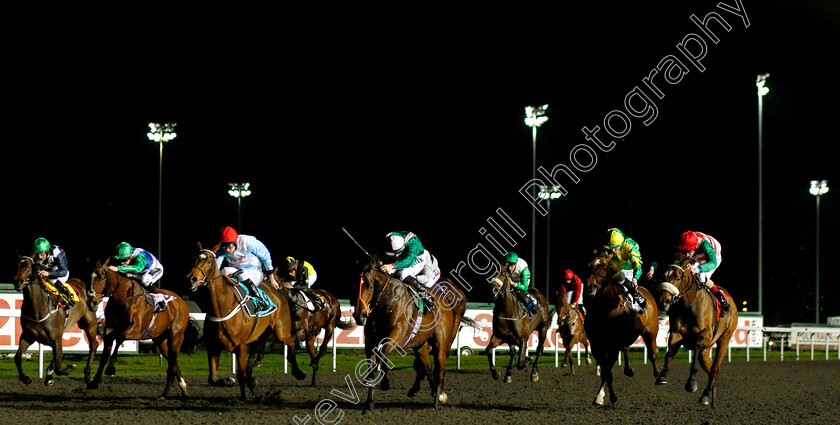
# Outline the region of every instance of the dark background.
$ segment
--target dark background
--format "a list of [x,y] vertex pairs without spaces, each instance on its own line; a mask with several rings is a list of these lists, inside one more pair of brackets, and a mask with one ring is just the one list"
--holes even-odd
[[[815,278],[815,198],[808,193],[810,179],[826,179],[838,185],[835,155],[838,88],[835,79],[840,6],[829,1],[745,1],[749,28],[736,16],[715,7],[717,3],[613,2],[557,7],[478,7],[461,10],[424,6],[400,9],[224,10],[37,11],[9,13],[5,55],[3,171],[7,182],[1,222],[8,231],[0,252],[4,281],[12,281],[17,253],[29,255],[33,239],[43,236],[67,250],[72,275],[86,280],[94,261],[107,256],[123,240],[157,254],[159,146],[146,138],[147,122],[177,122],[177,139],[165,145],[163,159],[163,286],[183,293],[198,241],[211,246],[223,225],[237,225],[236,200],[227,194],[228,182],[250,182],[253,194],[242,200],[242,233],[252,234],[269,246],[276,266],[287,254],[310,261],[320,273],[317,285],[344,299],[355,297],[357,247],[340,230],[344,225],[369,251],[379,250],[389,230],[414,231],[448,274],[480,242],[493,251],[479,231],[499,207],[530,234],[531,205],[517,192],[531,177],[531,132],[523,123],[524,106],[547,103],[549,121],[538,130],[537,164],[549,169],[568,160],[570,149],[585,141],[580,128],[597,126],[667,54],[683,58],[676,48],[686,34],[700,32],[688,17],[716,11],[733,27],[729,33],[712,24],[720,43],[709,43],[702,73],[685,61],[690,70],[678,85],[660,84],[666,98],[655,101],[659,116],[649,127],[634,119],[629,135],[609,153],[598,152],[598,164],[576,184],[562,180],[569,196],[552,203],[550,275],[552,290],[567,267],[585,277],[585,264],[610,227],[618,227],[640,244],[643,261],[670,262],[679,233],[689,229],[713,234],[723,245],[723,263],[714,278],[750,310],[757,309],[758,164],[756,74],[770,72],[764,104],[764,323],[813,322]],[[838,232],[838,194],[833,191],[821,198],[821,318],[840,315],[831,255]],[[535,260],[530,252],[530,235],[511,248],[532,263],[538,289],[545,288],[547,222],[538,215]],[[467,270],[471,301],[490,300],[480,276]]]

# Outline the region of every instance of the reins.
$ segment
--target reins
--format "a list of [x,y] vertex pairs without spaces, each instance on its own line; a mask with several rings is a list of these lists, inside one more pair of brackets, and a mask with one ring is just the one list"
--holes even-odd
[[[386,282],[378,292],[376,295],[376,299],[374,299],[374,294],[371,295],[371,301],[369,305],[362,297],[362,290],[364,283],[364,273],[360,273],[360,277],[359,294],[358,299],[362,304],[365,309],[365,314],[369,315],[370,313],[377,304],[379,298],[387,287],[390,282],[390,278],[386,275]],[[374,283],[374,292],[376,292],[376,287]]]

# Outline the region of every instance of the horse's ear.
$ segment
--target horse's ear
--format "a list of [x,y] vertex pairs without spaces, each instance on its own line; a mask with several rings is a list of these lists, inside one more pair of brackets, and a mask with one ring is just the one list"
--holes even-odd
[[220,249],[220,244],[216,244],[212,249],[211,247],[211,251],[216,252]]
[[199,250],[202,250],[202,245],[200,241],[198,243],[197,241],[197,246]]
[[106,267],[108,266],[110,261],[110,257],[107,257],[104,262],[103,261],[102,267]]

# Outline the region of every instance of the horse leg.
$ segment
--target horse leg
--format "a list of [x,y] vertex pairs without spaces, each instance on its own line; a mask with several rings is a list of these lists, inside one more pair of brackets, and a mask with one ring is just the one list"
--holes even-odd
[[[656,332],[642,332],[642,338],[647,348],[647,353],[648,359],[652,365],[654,378],[657,378],[659,375],[659,371],[656,364],[657,356],[657,348],[655,338]],[[658,326],[658,322],[656,322],[656,326]]]
[[514,345],[508,344],[510,349],[510,359],[509,364],[506,370],[504,381],[506,383],[512,383],[512,370],[517,357],[517,351],[523,344],[518,345]]
[[91,373],[92,365],[99,342],[96,337],[96,322],[95,317],[91,320],[85,317],[82,320],[85,327],[85,333],[89,347],[89,354],[84,372],[84,381],[87,385],[91,380]]
[[19,341],[19,347],[14,357],[15,364],[17,368],[19,375],[19,380],[27,385],[31,384],[32,379],[27,376],[23,371],[22,366],[22,356],[24,353],[34,341],[34,335],[27,333],[22,334]]
[[[315,377],[318,373],[318,354],[315,350],[315,341],[319,336],[316,334],[306,340],[306,352],[309,353],[309,364],[312,368],[312,382],[311,386],[315,387]],[[327,346],[326,341],[326,338],[320,347],[323,348]]]
[[532,369],[531,380],[533,382],[537,382],[539,379],[539,370],[538,365],[539,361],[544,349],[544,345],[546,337],[546,334],[548,330],[548,326],[544,324],[538,333],[538,346],[536,350],[536,354]]
[[112,329],[112,332],[108,333],[104,336],[103,351],[100,360],[100,364],[94,377],[87,385],[87,389],[97,389],[101,380],[102,374],[106,364],[108,363],[110,358],[115,339],[115,333]]
[[601,383],[599,390],[593,403],[595,405],[604,406],[605,389],[609,389],[610,393],[610,401],[613,406],[617,401],[617,397],[615,394],[612,384],[613,379],[612,370],[613,366],[617,360],[619,354],[618,351],[613,351],[604,353],[596,354],[596,360],[601,366]]
[[233,387],[236,383],[236,379],[232,377],[228,377],[220,380],[217,375],[222,348],[220,343],[218,341],[214,342],[208,341],[207,346],[208,365],[209,369],[208,384],[215,387]]
[[501,376],[500,371],[496,370],[495,365],[493,359],[493,350],[502,343],[501,342],[500,339],[494,335],[490,339],[485,351],[486,356],[487,356],[491,374],[494,380],[498,380]]
[[633,377],[635,373],[633,369],[630,367],[629,356],[629,347],[624,347],[621,351],[622,356],[624,361],[624,375],[629,377]]
[[[57,375],[62,376],[66,376],[70,374],[70,373],[78,367],[74,364],[69,364],[65,367],[62,367],[63,363],[63,335],[58,335],[55,341],[55,345],[53,347],[53,354],[54,370]],[[48,383],[48,385],[52,386],[52,383]]]
[[698,336],[697,341],[694,348],[694,355],[692,358],[690,369],[690,373],[687,381],[684,387],[685,391],[693,393],[697,391],[698,387],[696,381],[696,374],[698,370],[697,366],[698,358],[704,354],[705,350],[701,347],[703,346],[702,337]]
[[671,369],[671,365],[674,361],[674,356],[676,356],[682,342],[682,335],[676,332],[671,332],[668,336],[668,349],[665,353],[665,363],[659,371],[659,375],[656,379],[656,385],[668,385],[668,373]]
[[255,384],[247,382],[250,376],[248,368],[248,346],[244,343],[240,343],[234,350],[236,353],[237,359],[237,365],[236,378],[239,383],[240,389],[240,400],[243,401],[247,400],[246,393],[246,384],[250,386]]
[[104,372],[106,376],[115,376],[116,373],[115,364],[120,346],[125,342],[125,338],[121,336],[116,339],[116,341],[113,352],[110,357],[107,367]]
[[565,350],[565,357],[563,363],[563,368],[568,363],[570,370],[571,375],[575,377],[575,367],[574,360],[572,356],[572,348],[578,343],[577,338],[573,337],[568,341],[568,344],[566,344],[567,340],[564,340]]
[[415,381],[414,382],[408,393],[408,397],[414,397],[418,395],[420,391],[422,382],[424,378],[428,377],[430,385],[433,390],[434,383],[431,364],[428,355],[428,345],[422,346],[424,347],[414,349],[415,357],[413,364],[413,368],[416,373]]
[[445,369],[447,357],[447,351],[437,343],[431,348],[435,361],[435,370],[434,370],[436,386],[436,390],[434,394],[434,405],[435,409],[440,409],[440,405],[448,403],[448,396],[443,390],[445,373]]

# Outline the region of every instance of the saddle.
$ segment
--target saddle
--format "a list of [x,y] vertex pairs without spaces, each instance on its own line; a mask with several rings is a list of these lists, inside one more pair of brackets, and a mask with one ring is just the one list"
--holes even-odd
[[145,292],[144,297],[147,304],[152,306],[155,308],[152,314],[156,314],[162,311],[166,310],[166,305],[177,298],[166,294],[158,293],[153,293]]
[[403,283],[405,287],[410,293],[415,305],[419,310],[425,314],[425,297],[431,295],[426,294],[422,295],[414,288],[411,285]]
[[[295,305],[302,307],[311,312],[315,312],[321,309],[316,309],[316,305],[306,292],[298,288],[290,288],[290,292],[291,296],[289,297]],[[321,306],[326,304],[326,300],[324,296],[313,291],[312,293],[316,295],[320,301]]]
[[704,286],[704,290],[710,297],[712,299],[716,314],[716,321],[720,321],[722,318],[722,309],[720,301],[710,289]]

